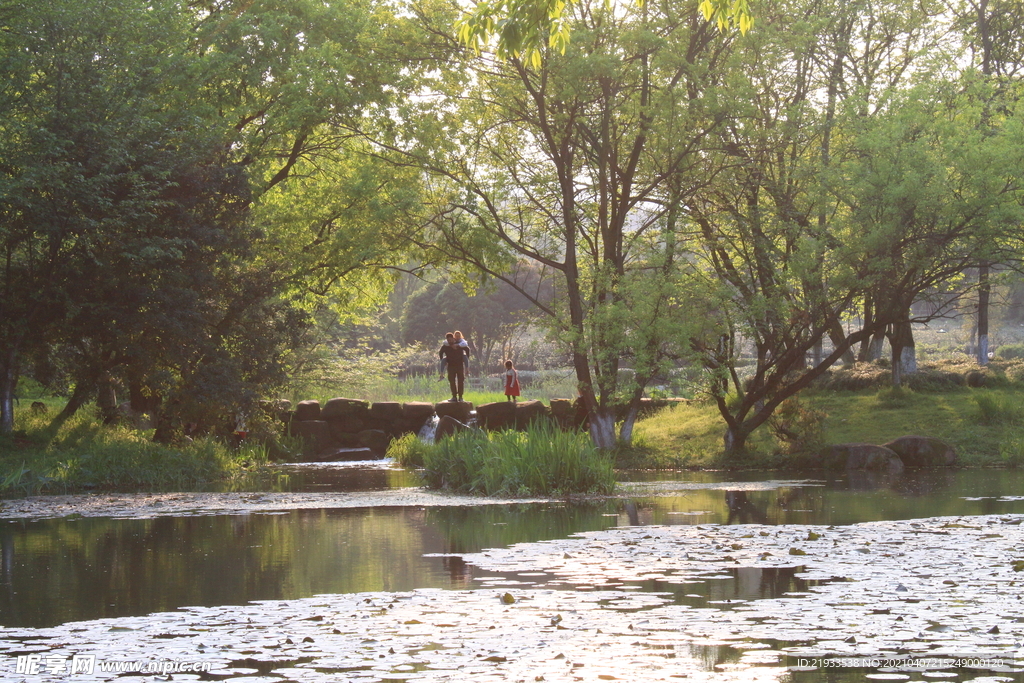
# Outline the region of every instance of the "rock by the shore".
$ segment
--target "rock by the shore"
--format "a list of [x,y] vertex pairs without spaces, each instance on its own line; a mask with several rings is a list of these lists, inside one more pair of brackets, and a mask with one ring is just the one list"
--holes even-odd
[[837,471],[857,471],[862,470],[887,472],[891,474],[896,474],[904,471],[904,464],[897,453],[887,447],[864,443],[848,443],[833,445],[825,448],[821,455],[821,464],[825,469]]
[[885,447],[890,449],[896,453],[907,467],[935,467],[950,466],[956,464],[956,452],[952,446],[937,438],[907,435],[886,443]]

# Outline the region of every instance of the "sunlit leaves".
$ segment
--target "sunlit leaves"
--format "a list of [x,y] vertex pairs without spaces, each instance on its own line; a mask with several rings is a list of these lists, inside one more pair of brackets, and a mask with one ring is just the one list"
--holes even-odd
[[[458,39],[478,52],[496,38],[496,54],[501,58],[520,58],[534,68],[539,68],[545,47],[563,54],[571,38],[570,22],[568,16],[570,8],[578,0],[481,0],[456,23]],[[700,0],[699,7],[706,21],[713,21],[721,31],[728,30],[734,27],[744,34],[754,25],[754,17],[749,0]],[[612,10],[617,0],[604,0],[605,10]],[[635,0],[637,6],[643,6],[643,0]]]

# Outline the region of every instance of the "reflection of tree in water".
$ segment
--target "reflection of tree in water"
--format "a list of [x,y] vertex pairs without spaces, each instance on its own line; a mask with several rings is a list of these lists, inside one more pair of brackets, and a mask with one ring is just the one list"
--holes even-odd
[[472,567],[465,562],[461,556],[454,555],[442,558],[442,565],[448,573],[450,577],[453,589],[461,589],[468,588],[472,581],[473,577]]
[[765,524],[769,522],[766,511],[758,509],[748,498],[746,491],[739,491],[732,490],[724,492],[728,511],[727,524]]

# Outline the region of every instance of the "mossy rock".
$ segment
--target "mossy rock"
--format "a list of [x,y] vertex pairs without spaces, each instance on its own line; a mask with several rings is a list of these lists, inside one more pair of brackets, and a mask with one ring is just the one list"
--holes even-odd
[[908,435],[898,438],[883,445],[896,453],[907,467],[940,467],[953,465],[956,461],[955,449],[950,445],[937,438]]
[[869,471],[886,472],[894,474],[904,471],[904,464],[896,452],[884,446],[862,443],[848,443],[829,446],[821,451],[820,463],[823,468],[834,471]]

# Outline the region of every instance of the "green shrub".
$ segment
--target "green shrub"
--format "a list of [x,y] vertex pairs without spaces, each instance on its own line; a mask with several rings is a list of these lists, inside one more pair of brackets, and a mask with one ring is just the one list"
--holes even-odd
[[560,430],[541,421],[524,432],[513,431],[487,432],[476,430],[462,431],[427,447],[423,453],[423,478],[429,487],[465,493],[502,496],[557,495],[588,493],[610,493],[614,486],[614,473],[611,456],[596,449],[586,433]]
[[1008,381],[1012,383],[1020,383],[1024,382],[1024,362],[1012,362],[1005,365],[1003,369],[1004,374]]
[[995,354],[997,359],[1004,360],[1024,360],[1024,343],[1017,343],[1013,344],[1006,344],[998,347]]
[[768,421],[769,428],[774,436],[785,445],[787,453],[797,453],[808,449],[820,443],[824,421],[828,415],[825,411],[812,408],[809,403],[798,396],[793,396],[780,404]]
[[892,410],[910,407],[915,400],[916,396],[913,390],[909,388],[900,386],[902,387],[890,387],[879,390],[875,397],[879,408]]

